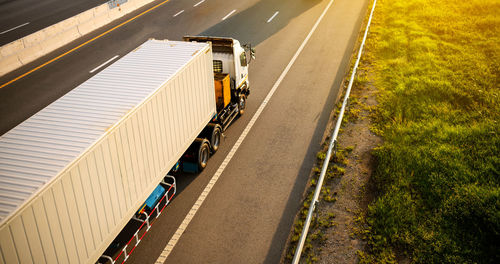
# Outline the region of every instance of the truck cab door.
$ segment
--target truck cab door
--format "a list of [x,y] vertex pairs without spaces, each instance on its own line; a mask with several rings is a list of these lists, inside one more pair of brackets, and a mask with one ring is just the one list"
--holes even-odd
[[247,82],[248,70],[248,62],[246,57],[246,53],[244,50],[240,50],[240,53],[236,62],[237,69],[236,72],[236,87],[239,88],[243,85],[244,82]]

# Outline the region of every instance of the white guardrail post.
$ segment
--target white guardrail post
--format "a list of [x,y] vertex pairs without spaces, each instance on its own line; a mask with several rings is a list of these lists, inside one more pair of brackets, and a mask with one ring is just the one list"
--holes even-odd
[[332,135],[327,153],[323,163],[321,172],[308,213],[296,250],[292,262],[293,264],[297,264],[300,259],[302,251],[307,235],[312,218],[313,213],[319,200],[318,200],[321,189],[328,166],[333,148],[337,146],[337,138],[347,103],[353,83],[356,72],[367,36],[376,4],[377,0],[374,0],[370,15],[365,31],[362,42],[359,49],[357,59],[354,66],[342,105],[339,115],[337,119],[336,125]]

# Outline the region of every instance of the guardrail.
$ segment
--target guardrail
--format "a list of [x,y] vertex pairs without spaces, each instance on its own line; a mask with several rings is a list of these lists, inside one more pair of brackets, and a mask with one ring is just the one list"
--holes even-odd
[[17,40],[11,42],[0,47],[0,76],[4,75],[51,52],[103,26],[155,0],[110,0],[108,2],[88,10],[43,29]]
[[354,66],[347,89],[343,100],[341,109],[338,117],[336,123],[335,128],[331,137],[328,150],[325,158],[323,162],[321,172],[308,213],[294,256],[292,263],[296,264],[299,262],[304,244],[306,239],[314,211],[319,200],[318,200],[328,166],[331,156],[333,150],[337,151],[336,150],[337,144],[337,138],[344,114],[346,105],[347,105],[350,93],[359,63],[363,49],[369,29],[373,15],[377,0],[374,0],[367,25],[364,34],[363,39],[358,52],[357,59]]

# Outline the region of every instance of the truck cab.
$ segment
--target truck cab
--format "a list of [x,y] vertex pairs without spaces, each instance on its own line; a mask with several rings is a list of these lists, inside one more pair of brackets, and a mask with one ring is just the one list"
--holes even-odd
[[249,94],[248,71],[248,64],[245,50],[242,48],[237,40],[232,40],[233,46],[226,49],[219,46],[213,46],[213,61],[214,73],[220,73],[229,75],[232,83],[230,84],[237,90],[242,90]]
[[217,110],[217,117],[215,121],[219,123],[224,131],[236,116],[243,114],[246,106],[246,99],[250,93],[248,74],[248,65],[250,61],[247,57],[247,50],[251,59],[254,55],[254,50],[248,45],[242,46],[239,41],[232,38],[193,36],[185,36],[184,41],[210,42],[212,47],[213,63],[214,78],[216,94]]
[[250,91],[249,89],[248,72],[248,65],[251,60],[248,60],[246,52],[249,51],[252,58],[254,55],[254,50],[248,45],[242,46],[238,40],[231,38],[214,37],[192,36],[188,36],[184,37],[184,41],[210,42],[212,46],[214,73],[218,73],[229,74],[232,84],[236,90],[240,90],[248,95]]

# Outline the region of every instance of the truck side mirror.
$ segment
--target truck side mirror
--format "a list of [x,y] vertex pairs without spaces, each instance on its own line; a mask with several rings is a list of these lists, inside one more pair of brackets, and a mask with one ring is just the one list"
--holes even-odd
[[250,55],[251,59],[255,59],[255,49],[254,48],[250,48]]
[[246,50],[244,51],[248,51],[250,55],[250,60],[249,58],[248,64],[250,63],[252,59],[255,59],[255,50],[256,49],[252,48],[251,44],[245,44],[244,46],[243,44],[243,48]]

